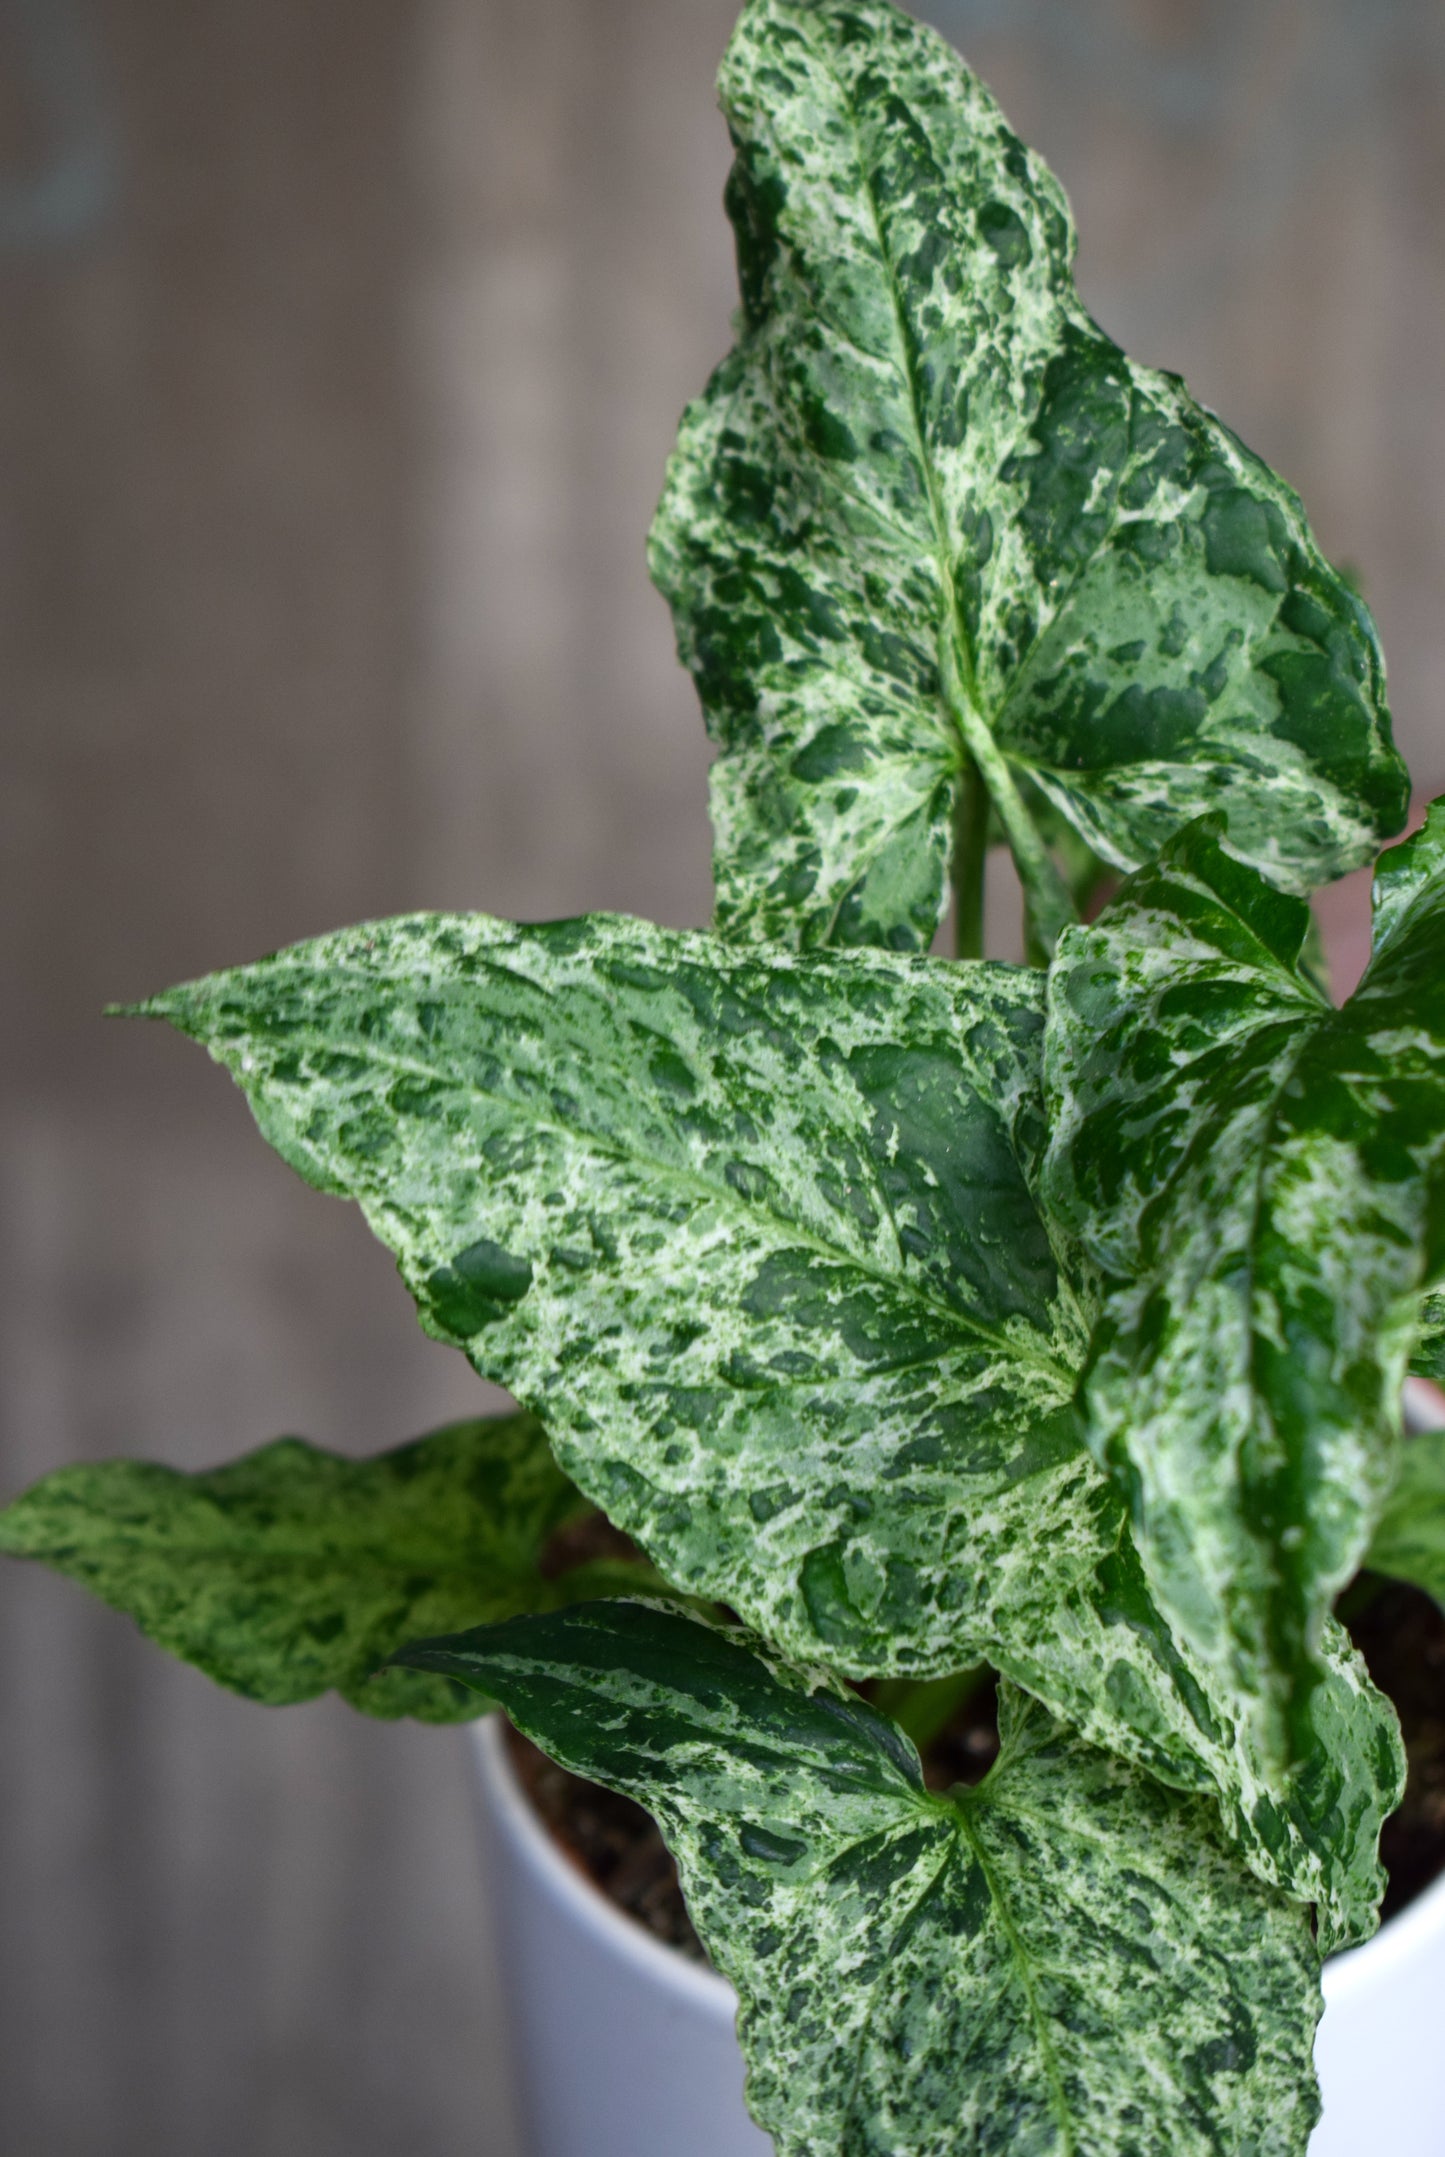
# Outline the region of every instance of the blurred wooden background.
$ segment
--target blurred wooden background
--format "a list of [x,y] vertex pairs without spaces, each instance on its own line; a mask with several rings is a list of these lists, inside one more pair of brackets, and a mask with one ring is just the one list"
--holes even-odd
[[[100,1006],[351,919],[430,904],[537,917],[608,905],[683,924],[707,917],[705,745],[641,546],[678,410],[728,343],[731,249],[718,202],[728,153],[710,88],[734,0],[12,0],[0,9],[0,994],[0,1492],[67,1460],[129,1451],[198,1467],[289,1429],[359,1452],[397,1442],[486,1398],[461,1361],[423,1340],[387,1260],[347,1211],[305,1191],[267,1154],[220,1074],[159,1030],[100,1023]],[[214,1691],[66,1585],[16,1567],[0,1577],[0,2149],[44,2157],[518,2157],[458,1738],[359,1722],[331,1702],[270,1715]],[[1175,367],[1302,488],[1326,548],[1358,566],[1386,633],[1400,737],[1426,790],[1445,785],[1445,734],[1433,687],[1445,649],[1445,27],[1438,0],[935,0],[934,9],[1067,181],[1083,226],[1082,285],[1099,319],[1142,357]]]

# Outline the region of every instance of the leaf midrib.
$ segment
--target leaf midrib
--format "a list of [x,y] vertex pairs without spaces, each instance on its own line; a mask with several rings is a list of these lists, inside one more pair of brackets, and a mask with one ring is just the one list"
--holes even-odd
[[[894,362],[903,378],[914,447],[925,488],[944,609],[962,667],[963,683],[970,706],[986,727],[1002,758],[1040,771],[1057,769],[1002,745],[999,738],[1002,721],[1041,643],[1066,611],[1080,582],[1111,542],[1111,527],[1075,566],[1061,590],[1051,596],[1050,609],[1010,671],[1008,684],[991,713],[985,713],[978,685],[977,653],[958,598],[946,523],[924,431],[914,351],[893,258],[884,238],[881,214],[864,149],[860,118],[850,85],[836,68],[829,68],[848,118],[862,189],[888,293],[897,349]],[[834,320],[830,310],[810,300],[822,325],[874,364],[888,364],[883,355],[872,353]],[[960,761],[971,754],[960,721],[941,685],[939,704],[949,720]],[[1113,509],[1134,461],[1129,457],[1112,476],[1110,498]],[[1126,377],[1131,413],[1138,393],[1134,372],[1122,350],[1117,357]],[[1060,300],[1060,311],[1077,321],[1084,310]],[[1067,782],[1077,776],[1057,767],[1059,780]],[[901,530],[891,519],[884,519],[893,530]]]
[[[1050,2019],[1038,2001],[1032,1956],[1012,1916],[1006,1896],[970,1816],[970,1806],[956,1797],[952,1802],[959,1839],[966,1842],[982,1874],[998,1922],[1006,1940],[1035,2035],[1050,2096],[1050,2106],[1064,2139],[1063,2157],[1078,2157],[1075,2124],[1054,2042]],[[986,1783],[977,1791],[964,1792],[974,1807],[991,1802]],[[1001,1761],[992,1772],[998,1774]]]
[[[463,1094],[470,1092],[513,1113],[518,1120],[625,1165],[634,1165],[687,1190],[703,1193],[718,1210],[730,1211],[746,1223],[764,1216],[791,1240],[783,1248],[806,1248],[833,1264],[844,1265],[925,1310],[950,1329],[971,1334],[1001,1354],[1026,1362],[1045,1372],[1059,1384],[1064,1398],[1072,1397],[1077,1374],[1049,1354],[1028,1348],[984,1320],[944,1303],[905,1271],[889,1272],[853,1252],[825,1242],[816,1232],[789,1220],[772,1207],[745,1198],[724,1181],[713,1183],[694,1169],[660,1161],[648,1153],[556,1121],[478,1084],[473,1078],[450,1080],[436,1067],[363,1039],[359,1047],[365,1061],[436,1082],[441,1077]],[[883,1192],[874,1192],[897,1238],[897,1224]],[[248,1094],[257,1072],[237,1070],[238,1082]],[[356,978],[374,987],[379,976],[355,968]],[[317,1146],[297,1128],[297,1143],[316,1154]],[[353,970],[331,964],[326,971],[332,979]],[[315,1045],[324,1049],[325,1041],[318,1037]]]
[[[881,213],[864,145],[861,122],[852,88],[835,65],[830,45],[823,62],[836,86],[852,139],[859,180],[885,281],[895,333],[897,367],[902,378],[913,445],[926,496],[944,617],[939,636],[939,707],[952,729],[957,783],[970,761],[977,769],[1007,834],[1035,925],[1050,936],[1077,913],[1037,825],[1014,782],[1006,753],[997,739],[997,717],[985,714],[979,693],[975,649],[959,601],[947,531],[932,461],[926,444],[914,348],[893,258],[884,236]],[[957,673],[958,699],[951,694],[950,675]],[[1058,911],[1059,921],[1050,925],[1048,914]]]
[[[884,235],[881,212],[864,143],[861,121],[852,87],[833,64],[831,47],[825,58],[847,117],[861,186],[889,299],[896,348],[894,360],[905,389],[905,402],[919,471],[923,479],[933,537],[935,564],[946,614],[945,635],[951,634],[962,665],[965,689],[977,707],[975,653],[959,603],[936,476],[925,439],[914,349],[893,258]],[[957,713],[950,708],[940,669],[939,705],[950,722],[960,768],[969,754]]]
[[[875,2024],[875,2009],[881,1994],[892,1985],[894,1960],[899,1948],[947,1872],[957,1853],[955,1839],[950,1835],[943,1838],[937,1862],[916,1895],[900,1916],[890,1936],[887,1954],[882,1957],[879,1975],[866,1992],[867,2009],[861,2025],[864,2033]],[[856,2120],[858,2094],[867,2057],[866,2043],[855,2045],[853,2066],[844,2107],[844,2120]],[[862,1843],[909,1831],[906,1825],[873,1831],[872,1835],[856,1838],[845,1847],[850,1857]],[[928,1817],[928,1809],[918,1807],[920,1817]]]

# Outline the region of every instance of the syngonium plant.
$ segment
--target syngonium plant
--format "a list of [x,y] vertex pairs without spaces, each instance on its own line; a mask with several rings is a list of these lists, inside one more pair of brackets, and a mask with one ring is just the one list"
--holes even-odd
[[[537,927],[429,914],[342,931],[139,1006],[202,1042],[237,1080],[269,1142],[316,1187],[353,1199],[396,1258],[426,1327],[525,1405],[360,1463],[284,1440],[210,1475],[125,1463],[60,1470],[0,1515],[0,1546],[68,1571],[226,1685],[275,1703],[334,1687],[367,1712],[451,1720],[497,1705],[560,1763],[639,1798],[662,1825],[705,1947],[737,1988],[750,2108],[783,2157],[1302,2153],[1318,2110],[1311,2061],[1322,1957],[1376,1926],[1379,1828],[1402,1791],[1399,1729],[1331,1608],[1366,1562],[1445,1597],[1445,1458],[1436,1442],[1401,1447],[1401,1382],[1445,1359],[1445,810],[1378,863],[1371,965],[1341,1010],[1323,992],[1307,895],[1372,858],[1408,808],[1370,614],[1315,546],[1295,495],[1172,378],[1132,364],[1081,308],[1063,193],[948,46],[883,0],[749,0],[722,70],[742,300],[735,347],[684,419],[651,545],[713,740],[718,909],[711,934],[604,916]],[[933,1793],[916,1750],[984,1671],[999,1674],[1001,1752],[981,1785]],[[992,842],[1011,848],[1026,903],[1030,966],[981,958],[983,862]],[[572,1530],[600,1510],[640,1554],[560,1564]],[[929,955],[952,891],[957,957]]]

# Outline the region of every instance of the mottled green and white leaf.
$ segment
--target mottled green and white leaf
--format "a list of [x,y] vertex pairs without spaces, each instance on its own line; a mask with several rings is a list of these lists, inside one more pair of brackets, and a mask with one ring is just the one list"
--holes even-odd
[[1438,1177],[1445,1136],[1445,819],[1437,810],[1425,831],[1383,859],[1376,884],[1376,953],[1355,997],[1338,1013],[1322,1001],[1296,967],[1307,912],[1224,853],[1207,824],[1186,832],[1129,882],[1095,925],[1069,931],[1052,974],[1046,1066],[1055,1119],[1045,1183],[1050,1203],[1115,1279],[1096,1330],[1086,1391],[1090,1441],[1124,1493],[1150,1585],[1172,1628],[1213,1676],[1211,1691],[1256,1725],[1261,1756],[1279,1759],[1306,1743],[1306,1701],[1320,1670],[1320,1634],[1334,1597],[1358,1566],[1395,1472],[1400,1392],[1423,1287],[1438,1274]]
[[1378,643],[1367,609],[1317,552],[1296,496],[1172,378],[1135,365],[1091,322],[1073,286],[1074,231],[1062,189],[943,40],[883,0],[750,0],[725,59],[719,88],[738,155],[728,189],[742,292],[738,344],[685,417],[652,537],[651,559],[720,752],[712,782],[719,927],[749,938],[926,948],[940,919],[961,772],[976,765],[1014,850],[1045,943],[1070,911],[1031,802],[1047,801],[1096,852],[1121,868],[1139,865],[1181,824],[1225,801],[1232,845],[1281,886],[1303,891],[1365,861],[1404,820],[1407,779],[1391,744]]
[[341,933],[158,998],[147,1008],[203,1040],[245,1089],[267,1138],[311,1182],[354,1198],[396,1256],[426,1325],[543,1416],[563,1469],[686,1590],[720,1598],[794,1653],[821,1652],[855,1675],[956,1670],[1011,1612],[1037,1625],[1064,1583],[1094,1562],[1102,1482],[1081,1443],[1070,1402],[1088,1334],[1087,1269],[1074,1278],[1029,1193],[1026,1165],[1040,1150],[1042,977],[1002,965],[952,969],[865,953],[800,960],[612,917],[523,929],[477,917],[418,917]]
[[1169,1787],[1215,1795],[1230,1838],[1260,1877],[1315,1905],[1320,1946],[1325,1953],[1362,1942],[1375,1932],[1385,1880],[1379,1854],[1380,1829],[1404,1795],[1405,1759],[1398,1721],[1340,1624],[1329,1618],[1321,1638],[1322,1677],[1305,1704],[1299,1759],[1286,1768],[1262,1752],[1254,1725],[1236,1715],[1214,1672],[1166,1618],[1151,1590],[1118,1500],[1113,1537],[1093,1572],[1062,1595],[1045,1629],[1030,1636],[1021,1630],[998,1644],[994,1662],[1086,1737],[1140,1764]]
[[751,1641],[657,1609],[621,1602],[493,1628],[407,1650],[405,1661],[455,1676],[499,1700],[519,1727],[568,1768],[639,1799],[660,1821],[703,1944],[738,1990],[749,2106],[782,2157],[993,2157],[1125,2157],[1167,2148],[1179,2157],[1301,2157],[1318,2110],[1311,2061],[1320,1962],[1303,1913],[1253,1879],[1223,1841],[1212,1807],[1161,1790],[1141,1773],[1068,1735],[1039,1705],[1004,1687],[999,1760],[982,1786],[932,1796],[902,1732],[821,1676],[764,1659]]
[[235,1691],[273,1706],[303,1701],[332,1687],[366,1713],[447,1721],[478,1713],[475,1700],[438,1680],[380,1666],[401,1643],[439,1626],[449,1630],[612,1592],[635,1592],[651,1569],[597,1561],[560,1578],[547,1578],[541,1562],[552,1535],[587,1506],[556,1466],[536,1419],[521,1413],[461,1423],[374,1458],[356,1461],[287,1437],[214,1471],[187,1473],[137,1460],[73,1465],[50,1475],[0,1512],[0,1552],[42,1561],[131,1617],[148,1637]]
[[1051,1234],[1030,1189],[1043,1139],[1040,1069],[1042,978],[1026,971],[849,954],[798,960],[608,918],[538,929],[425,917],[353,931],[173,993],[149,1007],[205,1041],[245,1089],[266,1135],[309,1181],[357,1199],[398,1258],[428,1325],[543,1414],[565,1468],[679,1585],[730,1604],[787,1651],[858,1675],[944,1673],[983,1659],[1017,1677],[1064,1716],[1179,1786],[1216,1790],[1261,1871],[1313,1902],[1331,1939],[1370,1931],[1380,1887],[1374,1840],[1399,1787],[1388,1713],[1342,1664],[1330,1706],[1344,1736],[1330,1821],[1281,1774],[1272,1781],[1137,1585],[1123,1509],[1069,1411],[1095,1301],[1089,1264]]

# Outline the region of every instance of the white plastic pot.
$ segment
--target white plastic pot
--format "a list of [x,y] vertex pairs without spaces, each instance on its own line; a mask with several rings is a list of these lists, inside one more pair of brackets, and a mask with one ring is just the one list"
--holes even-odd
[[1315,2054],[1325,2114],[1310,2143],[1310,2157],[1439,2157],[1445,2150],[1445,2046],[1441,2042],[1441,2002],[1445,1997],[1445,1878],[1444,1874],[1366,1944],[1330,1961],[1324,1971],[1325,2013],[1317,2036]]
[[[766,2157],[773,2147],[744,2110],[742,2062],[734,2031],[735,1995],[725,1980],[666,1947],[614,1907],[558,1848],[521,1789],[507,1755],[498,1717],[473,1725],[503,1980],[509,2005],[527,2157]],[[1445,1990],[1445,1882],[1444,1875],[1367,1944],[1330,1962],[1323,1977],[1326,2008],[1315,2049],[1326,2113],[1309,2146],[1313,2157],[1441,2157],[1445,2150],[1445,2046],[1438,2031]]]
[[[1314,2049],[1325,2114],[1309,2145],[1311,2157],[1441,2157],[1445,2150],[1445,2049],[1439,2039],[1439,2001],[1445,1997],[1445,1878],[1444,1874],[1365,1945],[1330,1961],[1324,1973],[1325,2012]],[[1404,1399],[1406,1429],[1416,1433],[1445,1428],[1445,1396],[1433,1385],[1409,1378]]]
[[560,1850],[524,1794],[507,1754],[500,1717],[490,1716],[473,1726],[501,1973],[511,2021],[517,2091],[528,2157],[770,2157],[773,2142],[752,2123],[743,2101],[743,2066],[734,2026],[736,1996],[726,1980],[666,1946],[614,1906]]

